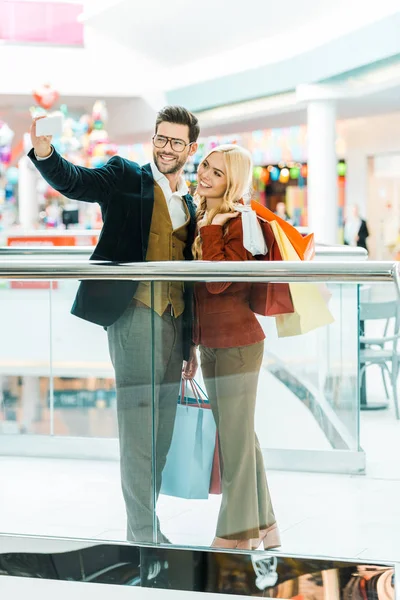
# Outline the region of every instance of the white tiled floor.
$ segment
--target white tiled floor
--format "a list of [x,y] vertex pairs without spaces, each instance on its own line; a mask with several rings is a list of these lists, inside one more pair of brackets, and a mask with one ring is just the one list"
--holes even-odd
[[[392,409],[380,412],[363,412],[361,416],[361,443],[367,454],[367,476],[345,476],[271,471],[267,474],[283,541],[282,551],[286,553],[378,560],[400,561],[400,422],[396,420]],[[12,533],[106,540],[125,540],[125,511],[120,486],[118,462],[0,457],[0,533]],[[213,538],[220,497],[211,496],[208,501],[188,501],[164,496],[160,498],[158,510],[163,531],[174,544],[208,546]],[[369,401],[382,400],[382,389],[372,380],[369,384]]]
[[[396,423],[390,411],[383,413],[362,413],[363,440],[369,451],[371,462],[371,473],[364,477],[282,472],[270,472],[268,476],[278,519],[283,535],[283,551],[289,553],[383,560],[400,560],[400,470],[394,456],[393,469],[379,470],[385,448],[391,452],[400,449],[400,423]],[[120,488],[118,463],[113,462],[20,458],[1,458],[0,463],[0,478],[3,483],[0,499],[0,532],[21,533],[113,540],[124,540],[125,512]],[[212,541],[220,498],[213,496],[207,501],[188,501],[163,496],[160,500],[158,509],[163,531],[175,544],[207,546]]]

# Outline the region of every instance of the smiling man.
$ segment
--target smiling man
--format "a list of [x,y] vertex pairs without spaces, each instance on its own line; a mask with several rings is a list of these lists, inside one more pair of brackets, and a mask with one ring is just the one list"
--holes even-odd
[[[190,285],[185,287],[178,282],[158,282],[153,287],[147,282],[123,281],[82,281],[72,309],[74,315],[107,328],[109,350],[115,371],[122,485],[128,520],[128,540],[140,542],[168,542],[160,530],[158,519],[155,530],[153,523],[154,502],[160,491],[162,471],[171,442],[183,363],[186,377],[192,378],[197,367],[194,349],[191,344],[192,322]],[[76,166],[61,157],[51,145],[51,136],[36,136],[36,119],[31,128],[32,149],[28,155],[47,182],[68,198],[100,204],[104,223],[100,237],[91,259],[119,263],[150,261],[190,260],[195,230],[195,207],[181,173],[188,158],[196,152],[199,129],[197,118],[183,107],[169,106],[158,112],[153,140],[153,162],[143,166],[115,155],[104,167],[92,169]],[[153,461],[153,430],[155,436]]]

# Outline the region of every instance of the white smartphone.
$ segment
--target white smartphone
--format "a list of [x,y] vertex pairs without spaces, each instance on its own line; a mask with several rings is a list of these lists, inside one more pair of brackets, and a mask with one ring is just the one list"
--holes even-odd
[[63,129],[63,115],[60,113],[36,121],[36,136],[49,136],[62,135]]

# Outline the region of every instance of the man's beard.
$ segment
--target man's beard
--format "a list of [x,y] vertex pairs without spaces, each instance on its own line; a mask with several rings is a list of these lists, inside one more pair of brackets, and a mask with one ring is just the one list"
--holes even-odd
[[177,162],[169,167],[167,166],[160,166],[156,153],[153,153],[153,159],[155,164],[160,172],[165,175],[168,174],[172,174],[176,173],[181,170],[184,166],[186,162],[187,158],[186,156],[181,158],[182,159],[177,158]]

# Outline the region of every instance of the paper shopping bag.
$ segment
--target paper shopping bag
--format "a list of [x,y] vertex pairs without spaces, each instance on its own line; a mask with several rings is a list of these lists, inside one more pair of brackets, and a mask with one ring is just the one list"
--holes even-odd
[[241,213],[242,217],[243,247],[254,256],[257,255],[265,255],[268,251],[266,243],[260,223],[256,213],[252,210],[250,206],[243,206],[239,204],[236,209]]
[[[279,315],[276,318],[276,322],[278,337],[285,337],[304,334],[317,328],[331,324],[334,320],[327,306],[326,301],[321,292],[317,284],[299,283],[290,283],[289,285],[294,308],[295,312],[291,314]],[[286,235],[278,223],[275,221],[270,223],[279,247],[283,259],[289,261],[301,261]]]
[[[269,282],[267,283],[256,282],[251,285],[249,304],[252,310],[257,314],[265,316],[274,316],[281,314],[293,313],[294,309],[290,292],[289,284]],[[268,222],[261,221],[260,224],[268,251],[265,255],[255,256],[256,260],[282,261],[282,257],[272,229]]]
[[268,223],[277,222],[286,234],[300,260],[311,260],[315,254],[314,234],[311,234],[304,236],[292,225],[284,220],[264,206],[253,199],[251,202],[251,208],[256,212],[259,217],[265,219]]
[[188,499],[208,499],[216,438],[216,427],[212,412],[207,401],[199,403],[197,399],[193,402],[181,397],[177,410],[172,440],[162,475],[161,494]]

